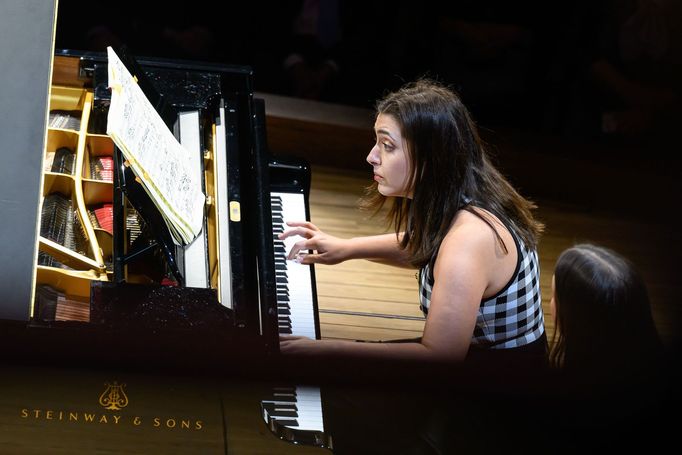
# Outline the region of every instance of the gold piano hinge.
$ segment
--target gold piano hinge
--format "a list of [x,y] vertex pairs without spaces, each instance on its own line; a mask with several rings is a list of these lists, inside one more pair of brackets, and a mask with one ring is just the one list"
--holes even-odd
[[209,150],[204,150],[204,160],[208,161],[212,160],[213,157],[211,151]]
[[209,195],[207,195],[205,204],[208,206],[212,206],[213,204],[213,197]]
[[230,201],[229,206],[229,215],[230,221],[236,222],[240,222],[241,218],[240,209],[240,203],[237,201]]

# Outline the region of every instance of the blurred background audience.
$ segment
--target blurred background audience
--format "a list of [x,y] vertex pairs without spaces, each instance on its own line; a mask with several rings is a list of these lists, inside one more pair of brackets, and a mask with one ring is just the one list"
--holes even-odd
[[56,44],[59,49],[104,51],[107,45],[127,45],[135,55],[214,62],[252,66],[257,91],[369,108],[383,94],[420,75],[429,75],[455,88],[483,127],[509,127],[560,136],[574,142],[589,141],[615,145],[620,154],[637,154],[643,147],[670,148],[675,142],[676,127],[682,119],[680,96],[682,80],[682,2],[675,0],[582,0],[549,5],[538,0],[459,0],[443,5],[430,0],[419,2],[324,0],[221,2],[219,9],[214,2],[196,0],[180,9],[160,2],[60,0]]

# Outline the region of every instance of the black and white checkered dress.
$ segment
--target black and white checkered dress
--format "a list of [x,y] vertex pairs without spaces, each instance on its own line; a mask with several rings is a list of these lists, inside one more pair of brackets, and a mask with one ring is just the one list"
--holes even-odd
[[[518,259],[515,272],[507,285],[496,295],[481,302],[471,344],[484,349],[505,349],[525,346],[539,339],[544,332],[544,323],[541,299],[537,250],[528,250],[511,228],[510,230],[516,245]],[[428,312],[434,280],[430,266],[428,264],[420,270],[420,306],[426,316]]]

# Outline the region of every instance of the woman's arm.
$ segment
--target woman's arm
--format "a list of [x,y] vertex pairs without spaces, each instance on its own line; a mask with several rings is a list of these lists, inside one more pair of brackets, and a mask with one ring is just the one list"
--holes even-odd
[[280,347],[283,354],[361,357],[402,360],[413,360],[431,362],[458,362],[464,360],[468,351],[476,320],[478,309],[489,282],[489,278],[496,265],[494,236],[489,235],[489,231],[476,224],[472,226],[463,226],[447,236],[440,248],[434,272],[435,284],[432,290],[430,307],[421,343],[361,343],[339,340],[312,340],[300,337],[282,337]]
[[494,271],[496,259],[493,252],[495,240],[489,233],[489,229],[482,229],[477,223],[462,226],[446,236],[439,251],[434,267],[434,283],[422,343],[433,351],[439,358],[449,361],[463,361],[468,352],[473,334],[479,308]]

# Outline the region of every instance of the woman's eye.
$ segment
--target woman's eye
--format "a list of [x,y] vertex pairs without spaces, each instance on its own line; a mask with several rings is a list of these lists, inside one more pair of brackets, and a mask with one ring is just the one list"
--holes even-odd
[[382,142],[382,144],[384,148],[384,149],[388,150],[392,150],[393,148],[393,146],[389,143],[384,142],[383,144]]

